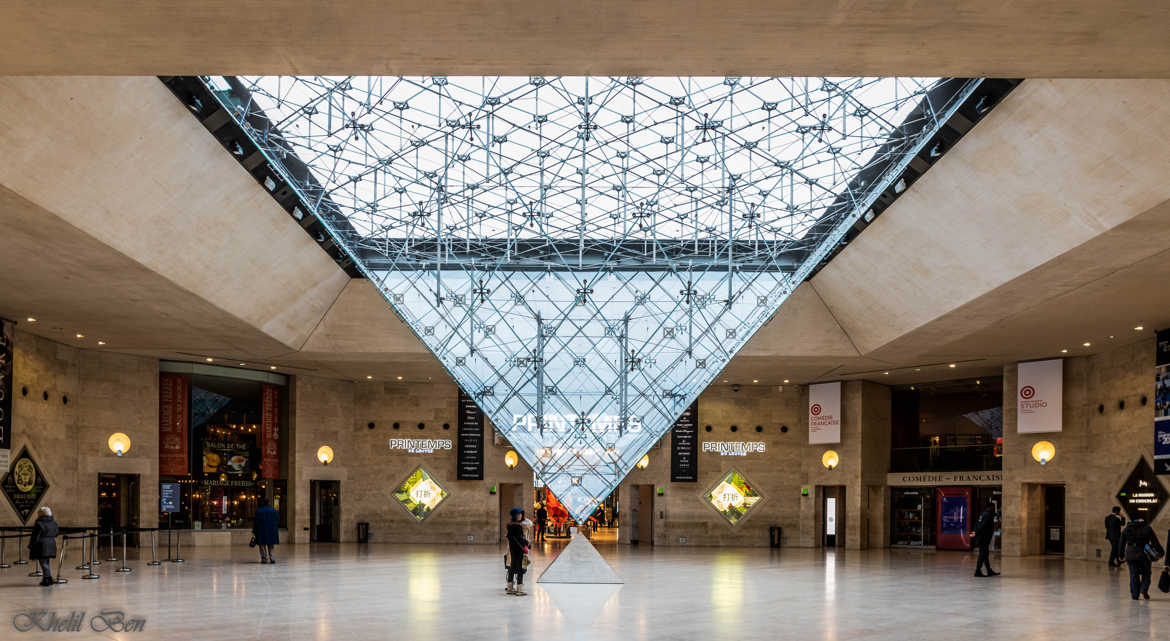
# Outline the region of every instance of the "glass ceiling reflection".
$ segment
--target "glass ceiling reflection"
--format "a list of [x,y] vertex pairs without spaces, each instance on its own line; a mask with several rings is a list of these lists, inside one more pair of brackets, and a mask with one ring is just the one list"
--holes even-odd
[[979,80],[850,78],[211,77],[205,81],[270,163],[414,331],[576,518],[583,519],[607,496],[826,254],[976,87]]

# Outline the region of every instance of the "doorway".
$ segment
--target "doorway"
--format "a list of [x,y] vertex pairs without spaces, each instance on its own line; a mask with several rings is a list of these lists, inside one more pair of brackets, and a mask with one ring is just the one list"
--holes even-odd
[[530,511],[525,504],[522,484],[512,483],[500,483],[499,488],[499,529],[498,538],[499,542],[505,541],[507,525],[510,520],[510,512],[513,507],[526,511],[526,515]]
[[310,485],[310,542],[338,542],[340,537],[340,481],[334,480],[311,480]]
[[1065,551],[1065,487],[1061,485],[1043,485],[1044,501],[1045,554],[1063,555]]
[[[98,477],[98,523],[100,532],[107,533],[111,530],[119,531],[124,528],[139,528],[139,520],[140,474],[114,474],[100,473]],[[128,534],[127,545],[137,545],[137,534],[132,532]]]
[[822,512],[821,528],[822,534],[821,541],[822,547],[829,548],[845,547],[845,500],[846,490],[845,486],[822,486]]
[[649,545],[653,545],[654,497],[655,487],[651,484],[636,484],[631,486],[630,527],[630,543],[637,544],[644,541]]

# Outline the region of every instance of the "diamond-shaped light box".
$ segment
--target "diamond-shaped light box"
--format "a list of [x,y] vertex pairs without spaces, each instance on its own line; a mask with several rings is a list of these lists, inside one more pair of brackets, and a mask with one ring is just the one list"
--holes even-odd
[[977,87],[980,80],[915,78],[315,77],[210,77],[202,80],[266,159],[266,188],[291,187],[300,203],[291,211],[330,252],[339,249],[380,288],[387,300],[578,520],[586,518],[789,295],[826,257],[882,192],[899,180],[910,161]]
[[405,509],[419,521],[426,519],[447,497],[447,492],[423,467],[417,467],[394,491],[394,497]]
[[746,517],[751,510],[764,498],[741,473],[735,470],[731,470],[722,477],[710,488],[704,496],[705,500],[733,526]]

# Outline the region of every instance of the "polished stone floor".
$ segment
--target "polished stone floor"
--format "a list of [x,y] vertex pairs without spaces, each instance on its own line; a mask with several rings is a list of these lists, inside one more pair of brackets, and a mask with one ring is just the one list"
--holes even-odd
[[[1046,558],[993,560],[1002,578],[973,579],[974,556],[965,553],[904,550],[846,551],[635,547],[600,543],[598,548],[626,583],[598,597],[557,595],[533,581],[555,550],[555,544],[535,554],[526,598],[503,595],[502,550],[493,546],[353,545],[281,546],[278,565],[260,565],[248,548],[183,550],[188,562],[151,567],[132,560],[133,574],[114,574],[114,564],[102,564],[99,580],[81,581],[73,559],[64,575],[70,583],[45,589],[26,576],[30,565],[0,570],[0,639],[333,640],[533,640],[576,639],[609,640],[836,639],[984,641],[989,639],[1070,640],[1170,639],[1170,597],[1153,590],[1153,602],[1131,602],[1123,574],[1098,563]],[[41,610],[59,613],[85,610],[87,619],[81,633],[17,631],[13,623],[28,623],[22,613]],[[143,632],[92,632],[88,618],[101,610],[123,610],[127,617],[145,619]]]

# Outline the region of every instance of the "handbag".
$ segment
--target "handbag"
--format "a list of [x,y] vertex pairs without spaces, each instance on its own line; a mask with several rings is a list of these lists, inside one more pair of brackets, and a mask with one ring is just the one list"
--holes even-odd
[[257,544],[256,536],[253,534],[248,544],[250,548],[255,547]]
[[1155,562],[1161,559],[1164,553],[1160,546],[1154,547],[1156,546],[1152,542],[1146,544],[1143,550],[1146,556],[1151,562]]
[[1164,593],[1170,593],[1170,568],[1164,568],[1158,582],[1158,589]]

